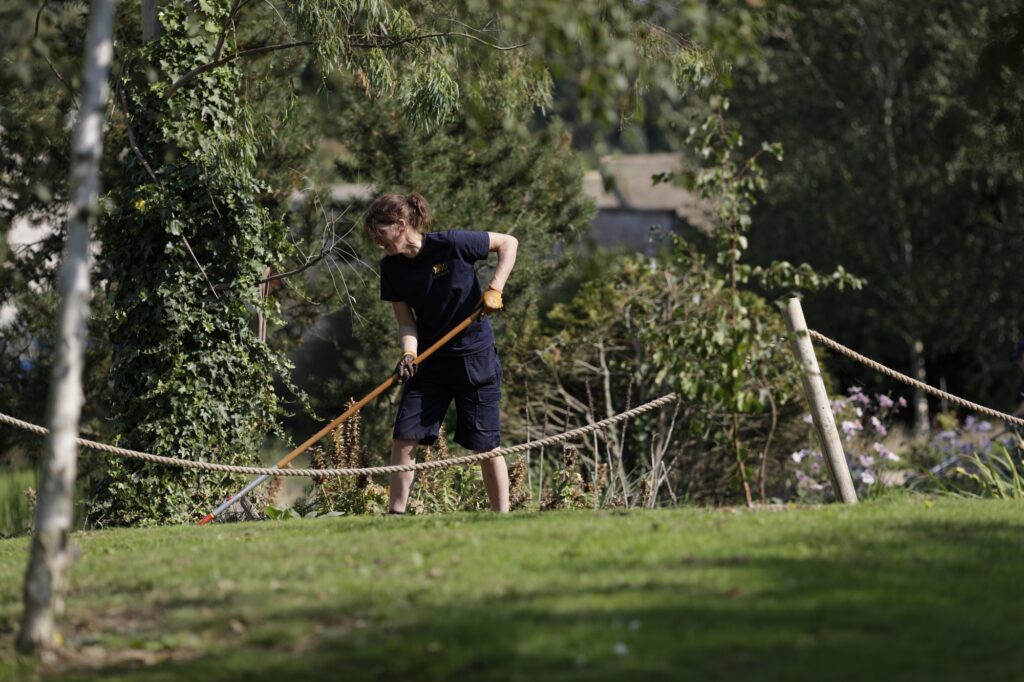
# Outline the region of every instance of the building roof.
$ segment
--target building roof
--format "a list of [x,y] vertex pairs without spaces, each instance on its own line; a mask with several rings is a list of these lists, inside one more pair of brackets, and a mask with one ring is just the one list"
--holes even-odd
[[[595,200],[597,207],[604,210],[671,211],[691,225],[705,231],[710,231],[713,227],[710,211],[704,200],[680,186],[670,182],[654,185],[651,176],[677,170],[682,166],[683,158],[681,153],[661,153],[657,154],[639,154],[601,157],[601,169],[587,171],[583,181],[585,193]],[[610,182],[610,187],[606,188],[605,182],[606,177]]]
[[[655,211],[672,211],[678,218],[707,233],[713,230],[713,223],[707,202],[684,188],[671,182],[653,185],[652,176],[677,170],[683,165],[682,153],[658,153],[609,156],[601,157],[599,169],[586,172],[583,179],[583,191],[595,201],[599,210]],[[365,183],[337,183],[331,186],[331,198],[335,203],[366,202],[372,200],[377,190],[373,185]],[[302,192],[294,192],[292,198],[296,204],[302,202]],[[612,183],[606,190],[605,178]]]
[[366,183],[337,183],[331,186],[331,197],[334,202],[341,203],[346,203],[354,201],[368,202],[373,199],[377,190],[374,185]]

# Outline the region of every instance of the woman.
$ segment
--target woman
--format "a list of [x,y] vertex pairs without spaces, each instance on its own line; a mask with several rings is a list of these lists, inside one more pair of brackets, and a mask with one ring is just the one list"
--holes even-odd
[[[403,354],[395,369],[399,383],[404,384],[393,434],[392,464],[413,463],[416,444],[433,445],[450,403],[454,398],[458,415],[454,442],[476,452],[486,452],[498,446],[500,425],[499,407],[501,373],[490,320],[484,315],[438,350],[420,368],[412,362],[420,350],[431,346],[483,303],[485,314],[502,310],[501,293],[515,262],[518,240],[507,234],[473,231],[430,232],[432,218],[428,204],[420,194],[388,194],[376,198],[365,216],[364,227],[369,238],[387,254],[380,262],[381,299],[392,302]],[[505,459],[498,457],[481,462],[483,478],[493,512],[509,511],[508,475]],[[391,475],[389,513],[404,514],[415,472],[402,472]],[[493,251],[498,253],[498,264],[487,290],[483,294],[473,266]]]

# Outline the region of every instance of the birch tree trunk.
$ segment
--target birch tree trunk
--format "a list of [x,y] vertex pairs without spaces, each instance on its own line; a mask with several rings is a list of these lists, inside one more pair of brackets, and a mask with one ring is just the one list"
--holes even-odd
[[[927,397],[922,390],[915,388],[913,393],[914,411],[914,434],[920,438],[927,438],[930,433],[930,417]],[[914,378],[923,383],[927,383],[927,377],[923,341],[915,338],[911,346],[911,363]]]
[[26,653],[61,645],[62,640],[54,620],[63,613],[64,597],[72,555],[70,546],[79,421],[83,398],[81,382],[85,328],[89,312],[89,247],[91,227],[95,224],[99,192],[99,166],[109,90],[108,80],[113,53],[112,32],[115,0],[92,0],[83,71],[81,106],[72,138],[70,181],[71,208],[68,220],[66,248],[58,279],[60,302],[57,318],[57,334],[46,420],[51,433],[45,439],[33,538],[24,586],[24,613],[17,648]]

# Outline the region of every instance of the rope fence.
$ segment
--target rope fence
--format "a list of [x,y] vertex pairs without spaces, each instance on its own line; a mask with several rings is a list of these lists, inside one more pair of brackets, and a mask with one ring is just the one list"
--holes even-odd
[[[400,465],[357,468],[316,469],[298,468],[256,467],[228,465],[163,456],[114,446],[80,438],[75,442],[82,447],[114,455],[182,468],[252,475],[309,477],[319,478],[383,474],[443,468],[451,466],[470,464],[558,443],[598,430],[675,401],[679,398],[674,392],[618,414],[576,429],[517,445],[465,456]],[[0,423],[40,435],[47,435],[50,431],[44,427],[0,413]]]
[[[471,464],[498,457],[505,456],[566,441],[606,427],[678,400],[678,395],[671,393],[613,416],[579,428],[514,446],[499,448],[486,452],[445,459],[411,463],[406,465],[392,465],[372,467],[319,469],[262,467],[229,465],[164,456],[118,447],[81,438],[75,440],[79,446],[113,455],[182,468],[237,474],[320,478],[383,474],[444,468],[451,466]],[[1013,425],[1024,427],[1024,419],[972,402],[912,378],[871,359],[812,329],[806,331],[814,341],[879,373],[962,407]],[[50,431],[44,427],[0,413],[0,423],[43,436]]]
[[1024,426],[1024,419],[1019,418],[967,400],[939,389],[901,373],[877,362],[812,329],[807,329],[808,333],[811,338],[826,347],[838,353],[856,361],[879,373],[962,407],[991,417],[1016,426]]

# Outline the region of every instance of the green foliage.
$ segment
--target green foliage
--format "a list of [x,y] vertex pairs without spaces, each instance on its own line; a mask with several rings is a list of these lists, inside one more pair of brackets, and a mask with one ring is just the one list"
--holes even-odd
[[300,514],[294,509],[290,507],[278,507],[271,505],[267,505],[264,510],[266,515],[269,520],[280,521],[302,518]]
[[352,72],[370,98],[395,98],[414,122],[433,128],[461,117],[475,125],[494,121],[511,125],[524,114],[551,107],[552,74],[574,82],[584,119],[612,125],[628,119],[642,108],[644,94],[652,91],[673,98],[708,77],[714,66],[696,47],[657,26],[657,11],[649,6],[600,1],[575,5],[549,0],[531,0],[527,2],[468,0],[454,3],[428,1],[398,5],[382,1],[318,0],[291,3],[287,16],[310,41],[322,71]]
[[990,154],[1001,155],[1009,151],[1019,161],[1024,152],[1024,87],[1017,75],[1024,66],[1024,10],[1012,2],[987,8],[985,33],[987,41],[978,53],[976,61],[976,77],[968,87],[968,103],[981,114],[986,125],[974,135],[971,141],[973,147],[980,147]]
[[[55,219],[63,214],[58,201],[66,196],[70,149],[71,118],[76,107],[86,27],[87,5],[80,3],[49,5],[17,0],[5,0],[0,6],[0,21],[5,29],[0,36],[0,142],[0,175],[2,182],[0,209],[0,235],[5,236],[18,217],[36,220]],[[2,286],[0,292],[8,293],[7,286]]]
[[[0,406],[0,410],[41,424],[45,414],[45,402],[50,373],[51,337],[55,328],[56,297],[51,287],[64,240],[71,125],[76,109],[86,26],[86,5],[81,3],[43,4],[19,0],[0,2],[0,57],[0,267]],[[40,448],[38,437],[13,429],[0,429],[0,466],[31,467]],[[96,430],[103,412],[102,381],[91,371],[85,378],[86,390],[101,400],[84,405],[82,422],[85,429]],[[86,364],[101,371],[106,366],[105,349],[91,343],[86,348]],[[54,225],[53,232],[24,230],[31,225],[41,226]],[[20,242],[9,248],[7,239],[17,233]]]
[[[347,514],[379,514],[388,511],[388,490],[382,483],[382,477],[348,476],[316,480],[301,507],[306,513],[313,512],[317,514],[336,512]],[[332,432],[327,447],[316,446],[311,452],[311,464],[313,468],[352,468],[378,465],[384,463],[374,458],[363,444],[361,432],[362,415],[357,412]],[[356,403],[351,398],[344,408],[348,409]]]
[[27,469],[23,470],[11,470],[0,473],[0,537],[8,537],[25,534],[31,530],[36,499],[36,475],[34,470]]
[[[600,465],[595,473],[595,481],[589,484],[585,482],[580,471],[580,453],[576,446],[566,445],[559,458],[559,464],[553,473],[550,484],[540,505],[540,509],[544,511],[589,509],[601,507],[601,492],[608,489],[608,469],[606,465]],[[618,506],[621,506],[621,498],[618,498]]]
[[[675,416],[671,408],[634,418],[623,431],[613,430],[586,445],[590,461],[609,464],[615,481],[626,481],[625,503],[638,504],[645,497],[671,491],[699,501],[732,501],[740,490],[732,441],[733,413],[738,414],[737,432],[745,461],[764,463],[766,477],[778,476],[783,468],[776,449],[770,458],[767,446],[785,441],[781,427],[799,417],[799,374],[785,342],[781,319],[774,307],[751,293],[742,291],[738,298],[744,317],[738,330],[733,328],[734,301],[720,270],[683,241],[676,241],[675,251],[650,260],[637,256],[620,257],[605,266],[597,278],[585,281],[571,301],[557,305],[549,312],[547,333],[534,340],[538,358],[520,370],[527,383],[534,425],[544,410],[551,414],[551,429],[569,428],[608,416],[671,391],[681,394],[681,403]],[[655,482],[643,496],[631,482],[644,480]],[[592,477],[596,477],[596,464],[588,464]],[[780,429],[771,426],[773,412]],[[773,480],[771,486],[777,489],[782,480]]]
[[[830,270],[840,263],[869,282],[861,291],[819,294],[809,298],[805,310],[812,326],[889,365],[909,371],[915,342],[922,341],[931,383],[944,376],[951,391],[995,405],[1007,405],[1018,376],[1003,360],[1022,331],[1019,312],[1024,304],[1019,281],[1024,235],[1019,228],[1024,210],[1022,168],[1010,140],[1019,119],[1021,90],[1012,65],[1019,62],[1020,6],[1013,0],[909,2],[772,3],[772,12],[755,36],[762,63],[737,66],[733,73],[732,118],[747,137],[781,141],[787,161],[775,171],[772,186],[752,215],[759,228],[751,235],[751,262],[760,265],[779,258]],[[844,360],[834,364],[844,381],[881,389],[883,380]],[[715,13],[729,14],[732,6],[721,4]]]
[[[572,53],[581,100],[603,123],[622,120],[637,101],[635,93],[659,91],[677,97],[692,79],[706,79],[711,70],[698,49],[655,27],[646,8],[599,2],[577,7],[553,2],[396,5],[328,0],[285,5],[220,1],[161,6],[161,38],[139,48],[137,6],[124,6],[118,17],[115,117],[104,162],[105,195],[95,281],[101,282],[88,383],[92,410],[115,405],[100,431],[120,433],[122,444],[173,455],[240,463],[253,461],[263,435],[274,428],[273,376],[287,374],[280,345],[269,349],[258,342],[249,325],[259,309],[274,321],[275,307],[265,310],[255,288],[267,265],[279,266],[296,255],[277,216],[283,198],[300,185],[311,109],[297,100],[308,47],[325,73],[335,69],[375,102],[395,101],[393,126],[412,121],[434,129],[454,121],[454,134],[487,159],[461,175],[466,179],[500,161],[515,161],[486,192],[507,199],[491,208],[516,216],[517,224],[499,231],[543,235],[531,243],[543,257],[560,235],[575,231],[589,210],[574,191],[579,170],[568,151],[568,139],[555,131],[535,144],[514,121],[550,102],[552,79],[546,60],[559,53]],[[31,55],[26,66],[4,62],[3,83],[46,81],[45,93],[13,96],[11,122],[40,111],[30,135],[15,135],[3,124],[4,176],[15,180],[1,203],[6,217],[58,216],[67,191],[36,171],[65,165],[61,122],[74,105],[66,74],[78,71],[80,46],[59,39],[81,21],[81,7],[44,5],[38,12],[41,39],[33,46],[25,30],[11,37],[11,54]],[[94,476],[92,518],[98,523],[183,521],[239,482],[116,462],[86,470]],[[27,352],[45,358],[52,260],[61,242],[59,232],[2,274],[18,298],[19,326],[4,337],[4,372],[23,387],[46,372],[45,363],[23,363]],[[35,22],[34,9],[16,1],[1,10],[24,30]],[[464,217],[451,215],[452,226],[481,226],[482,202],[465,202]],[[575,68],[596,54],[613,68]],[[515,131],[501,146],[488,147],[499,131]],[[535,233],[527,221],[550,212]],[[529,296],[523,295],[522,319],[530,319]],[[456,197],[484,194],[478,186]],[[96,390],[96,379],[107,379],[105,391]],[[436,185],[443,188],[445,175],[433,175]],[[365,377],[378,368],[365,362]],[[526,185],[530,194],[508,191]]]
[[[180,5],[161,8],[161,37],[128,58],[120,80],[139,151],[149,168],[134,154],[126,158],[126,180],[108,193],[108,214],[98,230],[107,301],[113,312],[108,331],[113,350],[109,381],[120,397],[113,412],[128,447],[191,459],[253,464],[265,435],[273,428],[276,405],[272,376],[287,371],[282,357],[257,340],[251,323],[252,309],[261,307],[256,284],[266,265],[282,258],[285,229],[257,200],[264,188],[255,176],[256,146],[243,115],[239,120],[241,74],[235,61],[203,73],[165,100],[168,83],[195,65],[213,45],[227,16],[228,3],[212,3],[196,14]],[[95,524],[185,522],[245,479],[174,470],[132,462],[109,460],[92,500]]]
[[[409,508],[413,513],[449,513],[459,511],[482,511],[490,508],[479,467],[475,466],[451,466],[435,469],[431,469],[418,472],[410,495]],[[435,446],[425,448],[422,461],[434,461],[448,459],[452,456],[448,448],[447,435],[442,431]]]
[[[780,417],[792,420],[799,393],[798,370],[785,345],[780,315],[757,291],[860,287],[863,283],[841,268],[826,276],[808,266],[781,262],[758,268],[743,261],[752,222],[751,209],[768,184],[759,160],[766,153],[781,161],[781,146],[764,142],[754,153],[745,152],[742,134],[725,119],[729,101],[715,94],[701,123],[690,128],[687,141],[700,165],[654,178],[655,183],[670,181],[677,175],[702,195],[714,215],[710,258],[673,235],[671,252],[649,261],[635,257],[620,258],[583,285],[570,303],[556,306],[548,316],[553,334],[536,340],[542,365],[529,374],[534,409],[542,413],[555,403],[567,414],[560,425],[579,419],[587,422],[626,409],[631,398],[640,403],[672,390],[682,395],[681,418],[685,428],[675,429],[675,419],[648,416],[637,420],[628,439],[618,437],[615,430],[590,449],[594,469],[606,456],[627,504],[643,497],[630,490],[628,470],[639,470],[650,500],[665,483],[696,499],[723,501],[740,492],[748,504],[753,501],[754,485],[764,501],[772,474],[775,490],[783,484],[778,454],[770,463],[770,447],[779,435]],[[677,472],[660,473],[665,457],[688,472],[685,483],[670,480]],[[747,471],[754,464],[756,475]]]
[[945,483],[938,481],[939,488],[945,492],[975,498],[1024,499],[1024,460],[1018,436],[1018,444],[1012,448],[1000,443],[993,444],[990,450],[983,454],[976,452],[962,458],[962,463],[954,468],[951,476]]
[[[796,266],[786,261],[773,262],[765,266],[754,266],[741,261],[749,245],[748,234],[753,223],[751,213],[759,197],[768,187],[768,179],[759,161],[765,153],[780,163],[783,159],[783,149],[780,143],[762,142],[759,149],[752,153],[745,152],[743,135],[736,125],[727,121],[726,115],[730,108],[730,101],[720,95],[711,95],[708,104],[710,109],[699,126],[691,126],[686,142],[700,165],[696,173],[684,173],[684,178],[712,207],[716,228],[712,234],[717,250],[716,263],[727,270],[730,289],[734,291],[740,285],[754,284],[769,291],[816,290],[831,286],[840,291],[846,288],[860,289],[865,281],[850,274],[840,264],[832,274],[820,274],[807,262]],[[670,173],[654,179],[663,182],[673,178]],[[742,318],[742,310],[736,312]]]

